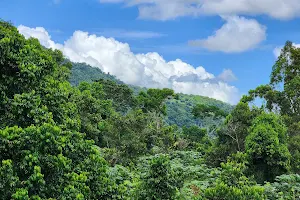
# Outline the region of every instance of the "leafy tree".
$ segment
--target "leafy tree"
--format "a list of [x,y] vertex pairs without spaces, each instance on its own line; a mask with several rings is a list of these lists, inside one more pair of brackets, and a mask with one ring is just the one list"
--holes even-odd
[[111,100],[115,109],[121,113],[125,113],[132,108],[136,106],[136,100],[134,96],[133,97],[133,92],[127,85],[123,84],[119,84],[114,81],[101,79],[96,81],[96,82],[100,83],[103,87],[104,95],[104,99],[107,100]]
[[300,64],[299,66],[300,58],[300,49],[293,46],[292,42],[288,41],[282,50],[280,55],[278,59],[273,67],[271,75],[270,84],[260,86],[256,89],[249,92],[249,96],[244,98],[245,101],[253,100],[256,97],[260,97],[265,99],[269,110],[278,110],[283,116],[287,116],[293,120],[291,121],[298,122],[300,119],[300,95],[299,91],[294,89],[300,87],[300,75],[299,77],[300,69]]
[[275,178],[277,176],[288,172],[290,164],[290,154],[287,147],[287,137],[286,128],[282,121],[279,117],[274,114],[263,113],[254,120],[253,124],[250,129],[250,133],[246,139],[246,151],[249,156],[250,169],[251,171],[259,182],[268,181],[273,181]]
[[27,40],[18,32],[17,28],[6,22],[0,21],[0,100],[0,126],[3,128],[7,126],[16,125],[25,127],[32,124],[38,125],[44,122],[51,122],[51,113],[55,123],[64,127],[77,129],[80,123],[77,114],[76,106],[72,100],[72,89],[69,83],[67,82],[69,74],[70,65],[64,61],[63,54],[59,51],[44,48],[37,40],[32,38]]
[[17,188],[20,183],[19,178],[16,176],[15,176],[11,160],[2,160],[2,164],[0,166],[0,189],[1,199],[10,199],[13,194],[15,193]]
[[142,181],[140,190],[138,194],[138,199],[176,199],[178,189],[182,186],[182,182],[178,179],[178,175],[173,171],[171,167],[169,158],[164,155],[158,155],[150,160],[149,171],[142,177]]
[[288,133],[290,137],[289,145],[289,149],[292,155],[292,161],[291,161],[293,172],[299,172],[299,153],[300,149],[299,147],[299,143],[295,144],[299,139],[300,126],[296,124],[298,124],[300,120],[300,93],[298,88],[300,88],[300,49],[293,46],[292,42],[288,41],[282,50],[281,53],[272,70],[270,82],[269,84],[260,86],[254,90],[250,91],[248,96],[245,96],[241,101],[248,102],[253,100],[257,97],[263,98],[266,102],[266,108],[270,111],[275,111],[281,114],[288,129]]
[[300,173],[300,145],[299,147],[300,141],[300,122],[296,123],[295,123],[288,128],[289,137],[288,140],[288,148],[292,156],[291,157],[291,163],[292,171],[295,173]]
[[79,90],[80,90],[76,96],[76,100],[75,100],[78,110],[80,116],[81,124],[80,132],[85,133],[88,139],[93,139],[97,145],[101,146],[103,139],[103,125],[107,124],[106,120],[112,115],[113,111],[111,101],[107,100],[103,100],[104,96],[102,85],[98,83],[91,84],[83,82],[79,86]]
[[[211,105],[199,104],[193,107],[192,114],[193,114],[195,118],[199,118],[200,119],[204,122],[206,121],[210,121],[207,124],[203,123],[202,126],[206,126],[207,131],[209,136],[213,136],[217,128],[222,122],[224,118],[229,114],[222,110],[216,106]],[[211,122],[215,122],[216,123],[211,123]]]
[[165,102],[166,100],[171,98],[176,97],[173,90],[166,88],[161,90],[159,89],[148,89],[147,92],[141,92],[137,98],[138,98],[138,102],[141,108],[144,112],[157,112],[155,113],[166,115],[166,107]]
[[25,129],[14,127],[5,129],[0,131],[0,159],[2,162],[1,173],[5,173],[1,180],[0,185],[4,185],[5,193],[8,199],[17,188],[22,188],[28,191],[29,197],[38,196],[41,198],[52,198],[61,199],[82,196],[82,198],[94,199],[111,198],[114,193],[118,193],[118,187],[110,178],[108,172],[108,167],[105,161],[100,155],[99,150],[94,146],[92,141],[85,140],[82,134],[75,132],[67,131],[63,131],[59,128],[48,124],[38,127],[31,126]]
[[225,163],[221,163],[222,171],[215,184],[215,185],[207,188],[204,192],[203,196],[198,199],[223,199],[234,200],[238,199],[243,200],[250,199],[257,200],[266,199],[264,192],[264,188],[256,184],[256,182],[250,179],[245,176],[245,172],[247,168],[247,162],[245,162],[247,155],[240,153],[236,154]]
[[192,126],[190,127],[183,127],[182,131],[183,133],[182,137],[188,141],[189,143],[189,147],[195,149],[202,152],[204,154],[211,145],[211,142],[208,135],[207,130],[208,129],[197,127],[199,126]]
[[246,138],[249,133],[249,128],[252,124],[252,120],[263,111],[259,109],[253,108],[252,111],[247,103],[239,102],[235,107],[231,113],[226,118],[224,124],[217,131],[217,138],[214,144],[212,149],[208,153],[208,163],[215,166],[219,166],[221,162],[226,162],[228,156],[235,153],[240,152],[245,152],[245,144]]

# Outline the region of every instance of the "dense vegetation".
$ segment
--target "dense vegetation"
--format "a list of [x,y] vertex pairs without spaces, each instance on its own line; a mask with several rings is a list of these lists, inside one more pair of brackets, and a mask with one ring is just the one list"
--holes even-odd
[[[273,68],[270,84],[261,86],[249,92],[233,109],[225,104],[207,98],[177,94],[169,89],[145,89],[136,94],[130,87],[104,75],[78,84],[70,85],[70,80],[72,64],[66,61],[61,52],[44,48],[36,39],[25,39],[14,26],[1,20],[0,28],[0,199],[152,199],[227,199],[231,200],[258,199],[299,199],[300,191],[300,119],[300,49],[293,47],[292,43],[287,43]],[[186,108],[187,104],[190,121],[181,121],[182,115],[172,123],[167,123],[165,119],[180,113],[175,109],[182,107]],[[249,106],[257,98],[263,98],[266,103],[259,107]]]
[[[167,114],[165,118],[166,122],[170,125],[176,125],[180,127],[184,127],[185,126],[190,127],[196,125],[201,127],[205,127],[214,125],[218,125],[222,120],[218,119],[206,118],[205,119],[195,118],[192,113],[193,108],[197,105],[202,104],[210,106],[215,106],[228,113],[232,111],[233,106],[217,100],[202,96],[182,94],[178,94],[179,98],[175,99],[173,98],[166,101]],[[70,81],[73,86],[77,86],[81,82],[88,82],[90,83],[96,80],[102,79],[105,80],[112,81],[120,85],[124,84],[124,83],[111,75],[102,72],[99,68],[95,68],[88,65],[84,63],[72,63],[73,66],[71,70],[71,74]],[[146,91],[147,89],[136,86],[128,85],[129,88],[133,90],[134,95],[138,95],[142,91]]]

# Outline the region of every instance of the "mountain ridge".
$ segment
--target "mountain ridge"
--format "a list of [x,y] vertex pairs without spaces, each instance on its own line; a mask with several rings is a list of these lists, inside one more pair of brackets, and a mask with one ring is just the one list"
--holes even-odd
[[[189,127],[195,125],[203,126],[203,121],[199,119],[194,118],[192,112],[193,107],[198,104],[203,104],[207,105],[216,106],[221,109],[229,113],[235,107],[227,103],[208,97],[197,95],[179,93],[179,100],[173,99],[166,101],[167,111],[166,122],[171,125],[176,125],[180,127],[186,126]],[[73,67],[71,72],[70,83],[75,86],[84,81],[86,82],[90,82],[101,79],[114,81],[119,84],[124,84],[129,86],[133,91],[135,95],[142,91],[146,91],[147,88],[131,85],[126,84],[114,76],[104,72],[100,69],[92,66],[85,63],[72,63]]]

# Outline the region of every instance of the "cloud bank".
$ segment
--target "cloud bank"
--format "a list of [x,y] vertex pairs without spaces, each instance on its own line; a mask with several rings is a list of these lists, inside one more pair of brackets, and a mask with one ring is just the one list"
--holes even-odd
[[102,36],[92,35],[87,32],[79,31],[75,31],[71,37],[62,44],[55,43],[47,31],[43,27],[32,28],[20,25],[17,30],[27,38],[32,37],[36,38],[46,47],[61,50],[67,58],[74,62],[84,62],[116,76],[118,78],[126,83],[144,87],[165,88],[165,87],[174,89],[175,92],[189,94],[201,95],[206,96],[227,102],[233,104],[239,100],[239,92],[237,88],[226,83],[236,79],[231,70],[224,70],[221,75],[216,76],[208,72],[201,66],[195,67],[178,59],[167,62],[162,56],[155,52],[143,54],[134,54],[127,43],[123,43],[111,38],[106,38]]

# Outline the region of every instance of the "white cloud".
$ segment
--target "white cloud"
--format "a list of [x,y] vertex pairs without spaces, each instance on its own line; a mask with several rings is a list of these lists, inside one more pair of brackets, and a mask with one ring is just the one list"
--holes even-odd
[[49,48],[60,49],[66,57],[75,62],[85,62],[101,69],[105,72],[109,72],[126,83],[146,87],[151,87],[162,88],[166,87],[171,88],[178,92],[208,96],[220,100],[234,104],[239,100],[239,94],[238,89],[228,84],[226,79],[229,73],[225,71],[218,78],[212,74],[207,72],[202,66],[196,68],[186,63],[179,59],[168,62],[160,55],[154,52],[145,54],[134,54],[127,43],[122,43],[112,38],[99,37],[95,35],[89,35],[87,32],[77,31],[63,44],[57,44],[52,41],[47,31],[43,28],[30,28],[23,26],[18,26],[19,31],[27,38],[31,36],[39,39],[42,44]]
[[237,78],[234,74],[231,69],[224,69],[222,73],[218,76],[219,79],[225,81],[225,82],[229,82],[236,81],[237,79]]
[[[282,50],[284,46],[279,46],[281,47],[276,47],[273,51],[274,54],[277,59],[280,55],[281,53],[281,49]],[[300,48],[300,44],[297,44],[293,43],[293,46],[297,48]]]
[[50,48],[55,48],[59,49],[62,47],[58,44],[56,44],[52,41],[50,36],[46,30],[42,27],[31,28],[21,25],[18,28],[18,29],[26,38],[33,37],[39,39],[40,43],[44,46]]
[[213,15],[266,15],[278,19],[288,19],[295,18],[300,16],[300,0],[98,0],[102,3],[124,3],[129,6],[138,6],[139,12],[139,17],[144,19],[167,20],[174,19],[179,17],[188,16]]
[[211,51],[220,51],[228,53],[241,52],[254,48],[261,42],[266,39],[266,27],[259,24],[256,20],[252,19],[247,19],[243,17],[234,16],[222,17],[227,21],[220,29],[216,31],[214,35],[210,36],[206,39],[195,40],[188,42],[192,45],[202,47]]

